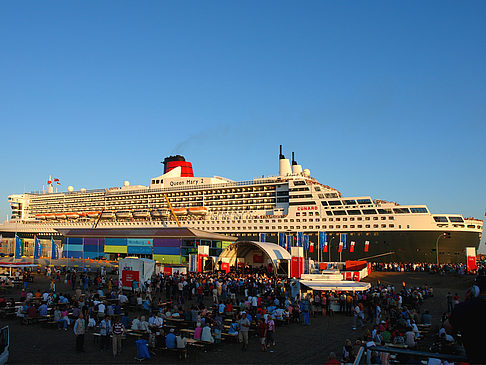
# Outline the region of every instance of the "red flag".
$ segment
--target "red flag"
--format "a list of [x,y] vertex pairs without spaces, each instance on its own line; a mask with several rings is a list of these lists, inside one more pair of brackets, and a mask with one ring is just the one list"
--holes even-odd
[[323,252],[327,252],[327,244],[328,246],[327,240],[324,244]]
[[309,252],[312,253],[314,249],[314,243],[312,242],[310,243]]
[[54,178],[54,182],[59,182],[59,179],[58,178]]
[[350,248],[350,252],[354,252],[354,250],[355,242],[353,241],[351,241]]
[[343,249],[343,244],[341,241],[339,244],[338,252],[341,253]]
[[51,182],[53,181],[49,180],[48,179],[47,184],[51,184]]
[[368,252],[369,246],[369,241],[365,241],[364,252]]

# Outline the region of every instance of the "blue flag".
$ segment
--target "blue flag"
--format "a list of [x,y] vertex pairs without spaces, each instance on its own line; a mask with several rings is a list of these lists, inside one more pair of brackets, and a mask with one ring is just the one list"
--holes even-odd
[[327,236],[325,232],[319,232],[318,237],[318,246],[319,250],[323,250],[325,245],[326,239],[327,241]]
[[15,239],[15,254],[14,258],[16,259],[20,259],[22,257],[23,253],[22,241],[16,234]]
[[303,247],[304,239],[304,233],[302,232],[298,232],[298,239],[297,246],[299,247]]
[[304,235],[304,250],[309,251],[310,249],[310,236],[308,235]]
[[346,246],[347,234],[343,233],[341,234],[340,235],[340,242],[342,242],[342,246],[343,250],[348,248]]
[[286,243],[285,242],[285,233],[283,232],[279,232],[278,237],[278,245],[285,248]]
[[288,235],[286,237],[286,248],[289,252],[291,250],[293,237],[294,236]]
[[260,232],[259,237],[260,242],[266,242],[266,240],[267,234],[265,233],[261,233]]
[[41,243],[37,236],[34,236],[34,259],[39,259],[41,255]]
[[51,259],[55,259],[55,260],[59,259],[59,250],[57,245],[54,240],[53,238],[52,240],[52,244]]

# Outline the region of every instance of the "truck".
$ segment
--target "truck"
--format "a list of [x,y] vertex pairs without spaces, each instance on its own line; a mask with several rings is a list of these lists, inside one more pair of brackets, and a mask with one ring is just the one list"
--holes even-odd
[[127,258],[120,259],[118,263],[119,273],[119,281],[121,284],[122,288],[127,290],[132,289],[132,285],[135,280],[139,287],[149,280],[152,276],[154,272],[155,268],[155,261],[150,259],[141,258],[135,257],[125,257]]

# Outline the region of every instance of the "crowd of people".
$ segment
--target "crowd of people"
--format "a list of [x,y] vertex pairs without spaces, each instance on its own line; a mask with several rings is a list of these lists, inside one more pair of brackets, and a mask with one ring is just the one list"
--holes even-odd
[[[21,290],[20,299],[0,297],[0,309],[15,306],[17,299],[22,303],[17,310],[17,317],[33,319],[50,315],[58,331],[72,329],[76,339],[76,351],[84,352],[84,336],[88,331],[99,335],[99,351],[112,350],[114,358],[122,351],[122,338],[131,333],[146,339],[149,349],[178,349],[185,357],[188,344],[194,340],[206,344],[220,343],[225,337],[238,339],[244,352],[248,349],[250,335],[258,337],[261,351],[267,351],[276,345],[276,334],[279,324],[296,323],[310,326],[310,318],[317,316],[348,316],[353,318],[350,334],[359,329],[364,335],[345,341],[341,353],[331,355],[328,364],[334,361],[353,362],[360,347],[390,344],[416,348],[421,336],[420,327],[432,325],[432,318],[429,312],[421,310],[423,301],[434,295],[434,289],[426,285],[419,287],[395,286],[379,283],[363,292],[315,291],[299,291],[294,280],[278,278],[261,273],[246,274],[198,273],[167,275],[160,273],[143,283],[134,282],[130,290],[121,290],[117,277],[103,272],[92,273],[55,269],[45,273],[50,279],[49,287],[44,290],[29,290],[28,286]],[[451,352],[456,340],[447,332],[453,326],[458,326],[458,317],[451,314],[460,301],[458,295],[447,295],[448,312],[443,317],[443,328],[438,336],[442,351]],[[426,271],[428,266],[383,264],[374,266],[385,270]],[[390,364],[390,353],[367,351],[367,363]],[[69,290],[59,291],[56,287],[61,280]],[[30,275],[27,270],[19,276]]]
[[486,274],[486,264],[482,262],[476,262],[476,268],[472,270],[468,270],[467,265],[462,263],[446,263],[437,265],[432,263],[403,263],[391,262],[389,263],[373,263],[372,266],[373,271],[390,272],[423,272],[445,274],[452,274],[463,275],[467,274],[478,275],[482,275]]

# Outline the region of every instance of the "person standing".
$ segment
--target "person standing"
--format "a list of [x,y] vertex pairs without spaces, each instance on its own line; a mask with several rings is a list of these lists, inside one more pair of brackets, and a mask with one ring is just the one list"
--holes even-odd
[[250,321],[249,321],[245,312],[244,311],[241,318],[239,321],[239,339],[242,343],[243,345],[241,350],[246,351],[248,347],[248,334],[250,325]]
[[275,330],[275,323],[273,318],[274,317],[269,315],[267,320],[266,327],[266,348],[268,348],[272,345],[275,346],[275,336],[274,338]]
[[76,321],[74,325],[74,333],[76,336],[76,351],[80,352],[84,352],[84,337],[86,330],[86,325],[85,320],[82,313],[80,313],[79,317]]
[[123,324],[121,322],[119,317],[118,317],[112,329],[113,337],[113,341],[112,345],[113,349],[113,356],[116,357],[116,355],[121,353],[122,343],[122,337],[125,332],[125,328]]
[[101,321],[100,326],[100,333],[101,337],[100,346],[101,351],[105,351],[104,350],[109,348],[109,341],[111,330],[111,321],[109,316],[107,316]]

